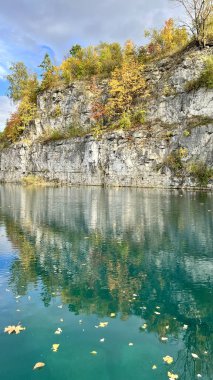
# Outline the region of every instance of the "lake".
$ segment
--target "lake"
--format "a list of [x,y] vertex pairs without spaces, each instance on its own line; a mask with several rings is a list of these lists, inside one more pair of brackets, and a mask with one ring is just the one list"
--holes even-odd
[[[162,380],[179,378],[185,380],[198,379],[213,380],[213,193],[122,188],[70,187],[48,187],[34,188],[15,185],[0,185],[0,343],[1,349],[0,364],[0,380],[132,380]],[[8,334],[3,331],[6,326],[19,324],[27,329],[17,334]],[[37,361],[45,363],[45,368],[32,370]],[[56,352],[51,349],[57,343]]]

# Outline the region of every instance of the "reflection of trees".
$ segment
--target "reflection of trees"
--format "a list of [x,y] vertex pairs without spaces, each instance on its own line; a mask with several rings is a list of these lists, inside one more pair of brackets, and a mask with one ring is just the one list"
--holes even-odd
[[[170,334],[174,339],[182,337],[185,347],[180,349],[178,359],[175,366],[184,379],[193,379],[197,373],[206,374],[207,379],[213,378],[211,370],[212,335],[211,318],[213,312],[210,270],[211,261],[209,257],[212,247],[211,231],[212,225],[211,215],[207,214],[211,200],[208,194],[198,195],[190,198],[188,194],[181,204],[178,196],[156,194],[156,199],[147,194],[141,196],[139,191],[106,191],[95,189],[74,190],[66,189],[48,189],[33,191],[14,188],[13,193],[1,191],[1,202],[4,206],[2,218],[6,226],[9,238],[19,251],[19,257],[12,262],[10,280],[14,293],[25,295],[30,284],[40,289],[42,301],[48,306],[52,297],[59,295],[70,310],[76,313],[94,313],[103,317],[113,312],[120,313],[122,320],[133,314],[144,317],[148,325],[148,331],[157,333],[161,337]],[[16,209],[5,207],[13,201],[14,193],[21,203]],[[205,266],[199,261],[199,252],[205,253],[206,259]],[[194,361],[190,352],[196,352],[203,360]],[[154,315],[156,305],[160,306],[161,317]],[[182,330],[182,324],[190,325],[187,331]],[[201,210],[196,208],[202,202]],[[204,356],[204,351],[209,351],[208,355]]]

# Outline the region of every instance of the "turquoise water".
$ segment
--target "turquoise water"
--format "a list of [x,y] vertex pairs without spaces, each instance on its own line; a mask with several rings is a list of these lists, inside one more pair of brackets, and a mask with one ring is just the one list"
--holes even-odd
[[[194,379],[213,380],[213,194],[209,193],[130,189],[74,188],[25,188],[12,185],[2,186],[0,193],[0,380],[29,380],[33,379],[50,380],[158,380],[169,379],[168,371],[178,375],[180,379],[189,380]],[[4,327],[19,323],[27,329],[18,335],[4,333]],[[38,362],[45,362],[45,368],[33,371],[32,367]],[[173,358],[173,364],[165,364],[163,359],[167,354]],[[57,353],[51,350],[52,344],[60,344]],[[59,327],[63,332],[59,335],[53,334]],[[108,322],[108,326],[100,327],[100,322]],[[199,356],[193,359],[192,353]]]

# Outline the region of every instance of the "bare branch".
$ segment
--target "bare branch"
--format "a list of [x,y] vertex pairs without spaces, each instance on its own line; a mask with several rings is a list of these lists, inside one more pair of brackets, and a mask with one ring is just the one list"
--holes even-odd
[[205,46],[206,42],[207,28],[208,23],[211,17],[213,17],[213,0],[170,0],[172,1],[180,4],[185,10],[186,14],[190,21],[190,24],[187,23],[187,26],[190,31],[200,45]]

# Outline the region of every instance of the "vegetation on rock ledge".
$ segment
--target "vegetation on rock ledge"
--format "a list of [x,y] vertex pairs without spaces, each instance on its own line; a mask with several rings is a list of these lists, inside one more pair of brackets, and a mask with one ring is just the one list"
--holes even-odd
[[[213,37],[212,0],[174,0],[183,6],[191,20],[190,26],[177,26],[172,18],[167,20],[161,30],[146,31],[145,36],[150,39],[146,46],[137,46],[131,41],[127,41],[123,48],[119,43],[109,43],[103,42],[96,46],[89,46],[84,48],[77,44],[70,49],[69,53],[59,66],[53,64],[47,53],[39,67],[43,70],[40,80],[35,73],[31,75],[23,62],[11,64],[10,73],[7,77],[10,84],[9,89],[9,97],[18,104],[17,112],[12,114],[0,139],[4,145],[18,140],[24,130],[34,122],[37,112],[37,97],[39,93],[60,87],[65,87],[79,80],[89,83],[95,96],[91,117],[94,121],[94,127],[99,130],[103,128],[130,128],[144,123],[147,100],[151,91],[150,84],[145,78],[144,67],[152,62],[169,56],[184,49],[193,39],[200,45],[205,46]],[[208,88],[213,88],[212,67],[212,56],[205,62],[205,67],[199,79],[187,83],[187,91],[204,86]],[[108,96],[104,100],[99,85],[104,79],[108,82]],[[61,110],[57,107],[51,118],[57,118],[62,115]],[[167,97],[171,94],[172,90],[166,87]]]

